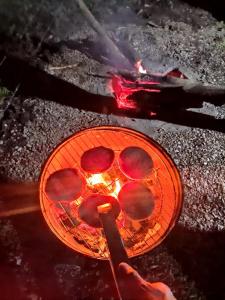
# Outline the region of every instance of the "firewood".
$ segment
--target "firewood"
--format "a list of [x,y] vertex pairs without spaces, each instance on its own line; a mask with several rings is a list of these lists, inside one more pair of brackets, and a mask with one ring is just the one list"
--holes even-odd
[[[161,76],[153,74],[138,74],[134,72],[130,72],[126,71],[122,72],[118,71],[116,75],[110,74],[113,76],[119,76],[121,80],[122,87],[129,88],[135,90],[135,89],[144,93],[148,94],[150,89],[158,90],[164,93],[164,96],[169,95],[165,100],[168,104],[171,100],[170,96],[174,94],[185,95],[185,101],[180,101],[177,104],[177,108],[200,107],[200,103],[202,104],[204,100],[205,100],[214,105],[219,106],[225,104],[225,88],[218,86],[204,84],[193,80],[180,78],[166,75],[165,76]],[[192,99],[192,96],[198,96],[199,98]],[[177,98],[177,96],[173,99]]]

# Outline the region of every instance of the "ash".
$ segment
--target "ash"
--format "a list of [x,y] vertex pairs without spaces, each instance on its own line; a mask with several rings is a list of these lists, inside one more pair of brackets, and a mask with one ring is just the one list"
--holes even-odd
[[[141,120],[101,113],[90,112],[75,108],[76,104],[68,106],[51,101],[40,98],[21,95],[16,97],[1,97],[0,108],[1,129],[0,150],[0,174],[2,178],[19,181],[37,181],[43,164],[55,146],[71,134],[85,128],[101,125],[118,125],[133,128],[146,134],[158,141],[168,152],[177,164],[183,181],[184,191],[184,203],[179,222],[167,239],[156,249],[149,253],[133,259],[132,263],[147,280],[164,282],[170,286],[178,299],[225,299],[224,289],[225,209],[225,134],[214,131],[185,127],[155,120]],[[114,37],[129,43],[130,47],[138,53],[146,67],[156,72],[163,72],[173,67],[178,67],[191,78],[197,79],[203,82],[223,85],[225,81],[225,60],[224,55],[225,27],[223,22],[217,20],[211,13],[178,0],[164,1],[151,1],[151,11],[143,10],[140,1],[99,1],[89,1],[89,7]],[[34,299],[114,299],[115,291],[111,286],[112,280],[108,263],[94,260],[73,252],[62,245],[47,227],[40,212],[1,220],[0,240],[1,246],[1,265],[4,275],[3,299]],[[101,95],[109,95],[106,79],[93,76],[95,74],[104,75],[109,68],[100,47],[96,42],[97,36],[83,19],[73,1],[63,2],[59,1],[33,2],[25,1],[11,1],[10,11],[8,1],[2,1],[0,7],[3,37],[0,49],[36,65],[46,72],[73,84],[89,92]],[[218,108],[206,103],[200,111],[214,116],[219,119],[225,119],[225,106]],[[115,18],[119,10],[124,18]],[[13,289],[7,282],[13,282]]]

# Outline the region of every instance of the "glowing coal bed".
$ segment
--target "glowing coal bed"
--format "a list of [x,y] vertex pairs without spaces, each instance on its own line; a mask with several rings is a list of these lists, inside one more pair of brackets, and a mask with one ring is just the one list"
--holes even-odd
[[[161,242],[173,227],[180,212],[182,201],[182,189],[179,174],[173,162],[166,152],[154,141],[148,137],[133,130],[117,127],[95,127],[77,133],[67,139],[53,151],[45,165],[41,176],[39,193],[42,212],[50,228],[62,242],[76,251],[89,256],[100,259],[108,259],[109,255],[103,229],[99,226],[92,226],[82,218],[82,206],[87,200],[91,206],[92,202],[99,195],[110,197],[119,207],[116,217],[117,225],[129,257],[137,256],[152,249]],[[95,173],[95,169],[84,158],[84,154],[96,149],[109,149],[108,164],[106,164]],[[143,153],[142,160],[136,161],[136,165],[130,169],[123,165],[121,161],[126,151],[137,149]],[[53,178],[57,187],[54,193],[50,193],[51,178]],[[148,207],[143,214],[141,208],[137,214],[133,207],[143,206]],[[96,152],[91,162],[101,160],[102,152],[99,158]],[[54,178],[55,174],[62,174],[66,172],[66,176]],[[72,193],[68,192],[72,185]],[[139,168],[145,167],[144,172]],[[127,197],[130,192],[131,196]]]

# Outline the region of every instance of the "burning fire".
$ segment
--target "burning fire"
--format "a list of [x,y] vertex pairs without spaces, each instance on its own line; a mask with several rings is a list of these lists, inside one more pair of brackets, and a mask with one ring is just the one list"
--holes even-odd
[[142,61],[140,60],[136,62],[138,63],[135,64],[135,66],[139,73],[146,74],[147,74],[146,68],[145,70],[142,65]]
[[[110,84],[110,88],[116,99],[118,108],[123,109],[127,109],[136,110],[138,109],[137,104],[132,98],[132,95],[136,92],[143,90],[143,87],[138,86],[138,83],[153,85],[157,84],[160,82],[152,81],[133,81],[125,79],[122,75],[114,74],[112,77]],[[137,68],[138,73],[143,74],[147,74],[147,71],[143,68],[141,60],[140,60],[135,64],[136,70]],[[146,88],[145,91],[150,92],[161,92],[159,91],[161,90],[152,88],[153,89]],[[132,87],[128,86],[132,84]],[[136,85],[135,87],[135,83],[137,83]]]
[[102,183],[104,183],[104,179],[102,174],[94,174],[92,175],[88,178],[88,180],[90,185],[96,185]]
[[89,186],[92,189],[108,191],[108,195],[112,196],[117,197],[119,192],[121,188],[121,185],[119,179],[117,178],[113,180],[112,179],[109,174],[93,174],[88,178]]
[[116,197],[117,197],[121,189],[121,185],[118,179],[116,179],[115,184],[115,186],[114,191],[109,195]]

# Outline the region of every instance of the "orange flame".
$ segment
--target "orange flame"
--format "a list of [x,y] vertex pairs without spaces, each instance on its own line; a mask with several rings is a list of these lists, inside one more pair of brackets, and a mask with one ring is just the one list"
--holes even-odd
[[112,196],[117,198],[119,193],[121,189],[121,185],[118,179],[115,181],[115,187],[113,192],[109,194]]
[[138,60],[135,65],[136,69],[137,67],[138,72],[143,74],[147,74],[146,68],[145,70],[144,67],[142,65],[142,61],[140,60]]
[[105,181],[102,174],[95,174],[91,175],[88,179],[90,185],[96,185],[102,183],[106,184],[105,183]]
[[88,178],[89,186],[93,186],[102,185],[104,186],[106,190],[108,190],[110,196],[116,197],[116,199],[121,188],[121,186],[120,181],[116,177],[113,181],[111,178],[108,174],[93,174]]

